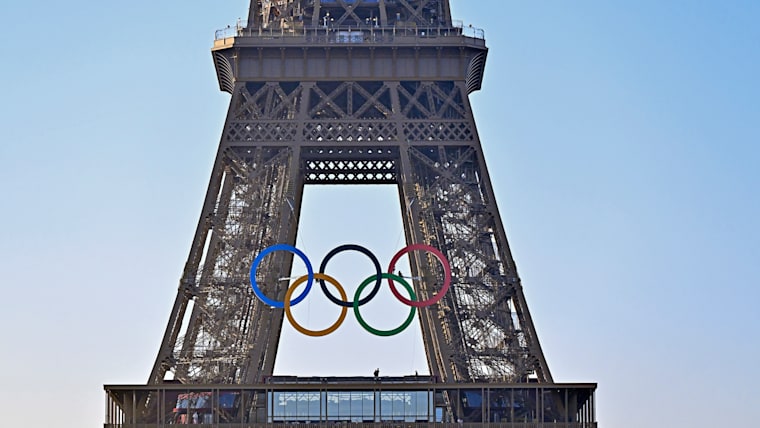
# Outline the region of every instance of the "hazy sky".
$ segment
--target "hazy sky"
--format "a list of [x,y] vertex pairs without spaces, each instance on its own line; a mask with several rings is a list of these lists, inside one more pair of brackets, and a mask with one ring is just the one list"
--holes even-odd
[[[483,89],[471,97],[494,188],[535,324],[555,381],[598,382],[598,418],[603,428],[755,426],[760,361],[760,190],[760,3],[756,1],[589,1],[457,1],[452,1],[455,18],[484,29],[490,50]],[[78,428],[103,424],[103,383],[145,383],[155,358],[194,233],[230,95],[219,92],[209,51],[215,31],[246,15],[247,1],[165,1],[81,2],[7,1],[0,5],[0,201],[0,223],[6,228],[0,243],[0,410],[3,426]],[[322,250],[351,240],[377,249],[385,262],[400,246],[400,216],[393,188],[359,189],[307,188],[299,243],[317,260]],[[366,375],[365,367],[381,366],[384,374],[419,371],[425,356],[411,331],[407,339],[363,345],[364,336],[332,345],[339,357],[298,351],[328,342],[284,344],[278,370],[307,365],[292,358],[309,356],[311,371],[348,367]],[[394,350],[377,362],[380,351],[360,352],[356,349]],[[346,236],[337,236],[336,226],[345,224]],[[374,229],[384,231],[375,238],[362,233]],[[368,353],[373,360],[353,365]]]

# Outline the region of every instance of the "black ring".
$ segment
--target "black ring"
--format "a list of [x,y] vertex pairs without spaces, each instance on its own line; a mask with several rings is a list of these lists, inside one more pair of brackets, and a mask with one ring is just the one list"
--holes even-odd
[[[374,287],[368,296],[358,301],[358,306],[361,306],[370,301],[376,295],[380,288],[382,281],[382,269],[375,255],[369,250],[361,246],[352,244],[347,244],[336,247],[326,255],[321,264],[318,272],[325,275],[325,269],[328,262],[331,258],[342,251],[353,250],[360,252],[368,256],[375,265],[377,273],[377,280]],[[322,290],[326,297],[335,304],[345,307],[353,307],[353,302],[346,302],[337,298],[330,293],[324,281],[325,280],[318,280]]]

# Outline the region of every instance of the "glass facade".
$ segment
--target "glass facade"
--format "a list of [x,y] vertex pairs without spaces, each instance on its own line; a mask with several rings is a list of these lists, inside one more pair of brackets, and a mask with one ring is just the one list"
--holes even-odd
[[310,391],[306,392],[294,391],[277,391],[268,393],[269,409],[268,422],[289,422],[312,423],[328,421],[333,422],[350,422],[354,423],[391,421],[400,422],[434,422],[436,413],[433,404],[433,393],[429,391]]
[[563,423],[562,428],[595,428],[595,384],[483,384],[475,386],[465,384],[411,383],[398,378],[397,383],[384,383],[371,379],[335,379],[333,383],[322,379],[299,379],[288,379],[287,384],[267,383],[237,387],[231,385],[193,386],[186,385],[134,386],[125,385],[107,386],[105,428],[148,428],[169,425],[209,425],[238,428],[246,424],[293,424],[297,423],[358,424],[391,423],[397,424],[446,424],[450,427],[461,428],[460,423],[471,424],[499,423],[532,428],[555,427]]

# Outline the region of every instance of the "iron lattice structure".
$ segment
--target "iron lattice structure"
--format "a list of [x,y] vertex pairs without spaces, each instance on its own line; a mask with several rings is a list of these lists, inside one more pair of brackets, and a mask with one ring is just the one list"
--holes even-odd
[[[452,21],[447,0],[282,1],[252,1],[247,22],[218,33],[212,53],[221,89],[233,95],[202,212],[171,316],[148,384],[162,383],[169,375],[186,384],[250,384],[272,374],[283,317],[282,311],[268,307],[255,297],[249,285],[249,270],[255,254],[276,243],[295,243],[304,184],[397,184],[407,244],[424,243],[441,249],[450,261],[453,278],[450,291],[439,303],[419,313],[430,372],[443,382],[525,382],[530,376],[545,384],[553,381],[538,340],[500,218],[467,95],[480,89],[487,51],[483,34]],[[282,300],[287,284],[277,280],[289,276],[292,256],[282,251],[264,259],[257,279],[266,295]],[[440,287],[443,275],[434,259],[415,253],[409,257],[419,297],[428,300]]]

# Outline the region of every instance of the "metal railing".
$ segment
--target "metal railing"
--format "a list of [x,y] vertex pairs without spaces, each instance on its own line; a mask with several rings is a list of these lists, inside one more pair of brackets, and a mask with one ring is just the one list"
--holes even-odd
[[246,423],[224,423],[202,424],[104,424],[104,428],[148,428],[171,427],[179,425],[191,425],[196,428],[322,428],[326,427],[341,428],[481,428],[485,427],[492,428],[597,428],[597,422],[575,423],[535,422],[495,423],[423,423],[405,422],[383,423],[351,423],[333,422],[335,423],[311,424]]
[[215,41],[238,37],[248,37],[272,39],[287,38],[295,38],[311,40],[325,40],[335,42],[351,43],[372,42],[370,41],[384,42],[396,37],[411,37],[425,39],[443,37],[462,37],[484,41],[485,39],[484,30],[470,26],[465,26],[460,22],[455,22],[452,27],[407,25],[389,26],[385,27],[369,25],[363,26],[337,26],[329,24],[325,26],[307,26],[303,25],[290,27],[248,28],[240,20],[236,25],[215,31]]

